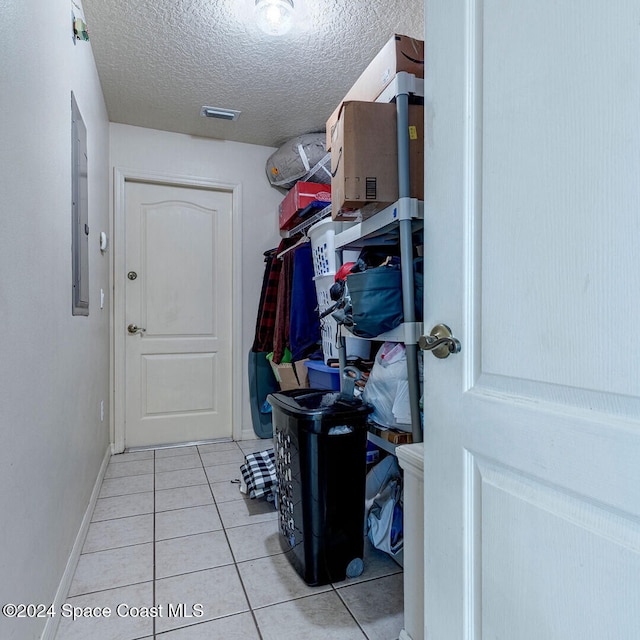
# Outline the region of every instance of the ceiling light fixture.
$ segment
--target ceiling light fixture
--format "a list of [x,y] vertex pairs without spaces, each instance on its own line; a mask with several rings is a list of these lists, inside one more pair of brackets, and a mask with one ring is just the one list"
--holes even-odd
[[237,110],[215,107],[207,106],[203,106],[201,109],[200,115],[209,118],[215,118],[234,121],[237,120],[241,112]]
[[287,33],[291,28],[293,24],[294,10],[294,5],[293,0],[255,0],[255,7],[254,11],[256,21],[260,29],[267,34],[277,36]]

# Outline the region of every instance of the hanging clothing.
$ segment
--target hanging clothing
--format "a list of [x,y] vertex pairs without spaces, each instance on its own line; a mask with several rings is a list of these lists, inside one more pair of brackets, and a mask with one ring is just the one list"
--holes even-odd
[[282,264],[279,281],[277,297],[274,332],[273,343],[273,363],[280,364],[284,355],[286,349],[289,345],[291,297],[293,278],[294,261],[295,249],[286,253],[282,258]]
[[289,341],[293,362],[302,359],[317,348],[322,339],[321,335],[320,322],[317,307],[318,306],[314,280],[314,271],[311,244],[307,242],[293,250],[294,258],[291,297]]
[[277,253],[286,247],[283,240],[278,248],[265,252],[265,269],[256,323],[254,342],[251,351],[256,352],[272,352],[273,346],[278,289],[282,262],[277,257]]

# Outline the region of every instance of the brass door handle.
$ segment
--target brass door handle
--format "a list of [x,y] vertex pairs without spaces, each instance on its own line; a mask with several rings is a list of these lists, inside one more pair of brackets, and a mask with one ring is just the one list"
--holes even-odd
[[431,351],[434,356],[441,359],[446,358],[451,354],[459,353],[461,349],[461,345],[458,339],[452,336],[450,328],[446,325],[442,324],[437,324],[432,330],[429,336],[421,336],[418,343],[420,349],[427,351]]
[[146,329],[139,327],[135,324],[134,325],[133,323],[128,325],[127,330],[130,335],[134,335],[138,333],[143,334],[146,330]]

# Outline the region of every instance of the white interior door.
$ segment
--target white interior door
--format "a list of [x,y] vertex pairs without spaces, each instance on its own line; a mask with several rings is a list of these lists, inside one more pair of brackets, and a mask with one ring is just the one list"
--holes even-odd
[[636,0],[594,1],[426,0],[426,77],[425,329],[444,321],[462,343],[462,353],[440,361],[425,352],[425,637],[431,639],[590,640],[639,638],[640,632],[640,342],[638,335],[640,267],[640,6]]
[[125,341],[125,447],[133,447],[197,441],[231,436],[231,348],[231,262],[232,196],[229,192],[127,181],[125,191],[126,202],[125,281],[125,321],[132,331],[127,330]]

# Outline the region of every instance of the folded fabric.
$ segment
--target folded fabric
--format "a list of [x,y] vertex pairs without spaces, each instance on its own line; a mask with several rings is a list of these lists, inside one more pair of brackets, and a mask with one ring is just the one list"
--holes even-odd
[[245,463],[240,466],[240,470],[244,481],[247,487],[247,492],[250,498],[257,498],[265,496],[272,493],[277,481],[275,466],[275,453],[273,447],[271,449],[259,452],[248,454],[245,457]]

